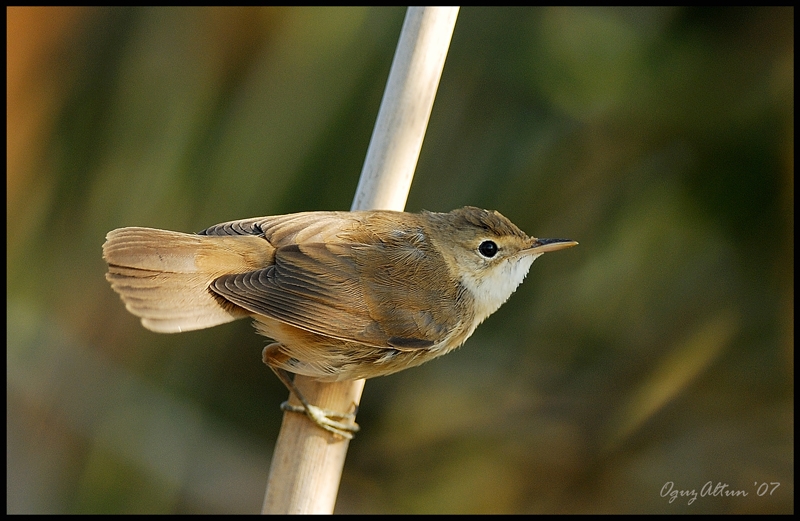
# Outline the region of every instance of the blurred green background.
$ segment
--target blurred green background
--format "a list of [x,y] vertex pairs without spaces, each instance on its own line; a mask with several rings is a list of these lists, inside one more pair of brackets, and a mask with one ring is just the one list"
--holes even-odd
[[[513,297],[456,352],[416,369],[367,382],[359,419],[362,430],[350,447],[336,509],[338,513],[517,512],[788,513],[794,510],[793,288],[794,234],[794,8],[461,9],[407,208],[446,211],[468,204],[499,210],[531,235],[576,238],[581,246],[541,258]],[[234,218],[350,207],[405,12],[404,8],[270,8],[136,9],[7,8],[7,513],[259,512],[286,391],[259,359],[264,342],[246,321],[174,336],[145,331],[106,284],[101,249],[106,231],[127,225],[193,231]],[[748,495],[665,498],[668,491],[701,490],[708,483]]]

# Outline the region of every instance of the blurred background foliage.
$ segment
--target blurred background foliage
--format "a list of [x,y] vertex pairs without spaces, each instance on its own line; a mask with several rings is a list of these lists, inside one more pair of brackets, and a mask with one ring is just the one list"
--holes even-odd
[[[359,416],[362,431],[350,446],[336,512],[643,512],[742,513],[793,512],[794,10],[790,8],[461,9],[407,208],[445,211],[468,204],[499,210],[532,235],[575,238],[580,247],[541,258],[517,293],[457,352],[419,368],[368,382]],[[350,207],[404,15],[405,8],[7,8],[7,512],[259,512],[286,391],[259,359],[264,342],[245,321],[182,335],[158,335],[143,329],[105,282],[101,245],[109,229],[135,225],[193,232],[232,218]],[[700,490],[709,481],[749,495],[668,499],[665,490]],[[780,483],[772,494],[758,495],[759,484]]]

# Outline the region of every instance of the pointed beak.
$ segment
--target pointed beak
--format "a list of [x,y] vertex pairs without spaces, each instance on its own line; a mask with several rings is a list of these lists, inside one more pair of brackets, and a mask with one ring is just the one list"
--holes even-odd
[[534,239],[534,240],[531,246],[527,251],[533,253],[542,254],[542,253],[555,251],[571,247],[578,245],[578,242],[568,239]]

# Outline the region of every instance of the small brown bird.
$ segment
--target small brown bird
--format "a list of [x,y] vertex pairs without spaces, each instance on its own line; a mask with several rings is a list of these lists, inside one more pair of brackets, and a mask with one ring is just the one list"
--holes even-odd
[[324,429],[349,438],[358,427],[308,403],[294,386],[288,372],[330,381],[351,380],[387,375],[438,357],[463,344],[478,325],[504,303],[525,277],[533,261],[543,253],[577,245],[574,240],[530,238],[500,213],[469,206],[446,213],[423,212],[418,214],[391,211],[311,212],[248,219],[218,224],[196,234],[135,227],[112,230],[107,235],[102,254],[110,267],[106,277],[127,307],[151,331],[169,333],[202,329],[250,316],[258,332],[276,341],[264,349],[263,360],[300,399],[303,411]]

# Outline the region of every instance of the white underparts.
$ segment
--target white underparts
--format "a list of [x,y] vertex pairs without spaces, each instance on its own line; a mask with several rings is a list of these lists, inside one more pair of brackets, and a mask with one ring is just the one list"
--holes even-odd
[[533,262],[540,254],[530,254],[512,257],[478,272],[463,275],[462,283],[474,295],[476,326],[500,307],[510,296],[524,279],[528,272]]

